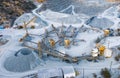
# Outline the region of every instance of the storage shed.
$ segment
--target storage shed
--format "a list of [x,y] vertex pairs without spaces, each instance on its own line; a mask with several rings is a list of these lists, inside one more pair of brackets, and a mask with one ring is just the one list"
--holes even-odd
[[75,78],[76,76],[75,71],[73,67],[74,66],[68,66],[68,67],[54,68],[50,68],[46,69],[48,68],[44,69],[40,69],[38,72],[38,78]]
[[71,66],[67,67],[63,67],[62,69],[64,74],[64,78],[75,78],[76,76],[74,68]]
[[42,69],[38,71],[38,78],[63,78],[63,76],[62,69],[60,68],[52,68],[48,69]]

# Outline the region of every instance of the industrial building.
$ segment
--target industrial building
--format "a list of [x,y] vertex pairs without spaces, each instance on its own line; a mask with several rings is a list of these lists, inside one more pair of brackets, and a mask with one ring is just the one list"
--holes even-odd
[[53,68],[40,70],[38,72],[38,78],[75,78],[76,76],[76,72],[72,66],[68,66],[68,67],[57,68]]

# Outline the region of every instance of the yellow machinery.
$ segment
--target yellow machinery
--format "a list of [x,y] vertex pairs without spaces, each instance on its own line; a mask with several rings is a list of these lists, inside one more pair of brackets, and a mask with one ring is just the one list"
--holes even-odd
[[101,56],[104,55],[104,52],[106,48],[105,46],[101,44],[97,44],[96,47],[97,47],[99,51]]
[[46,0],[37,0],[37,2],[41,3],[45,1]]
[[54,47],[55,45],[55,41],[52,39],[49,40],[50,46]]
[[106,46],[100,46],[99,49],[100,55],[104,55],[105,47]]
[[104,29],[104,36],[108,36],[110,33],[110,31],[106,29],[105,31]]
[[69,47],[70,43],[70,40],[69,39],[65,39],[64,41],[65,47]]

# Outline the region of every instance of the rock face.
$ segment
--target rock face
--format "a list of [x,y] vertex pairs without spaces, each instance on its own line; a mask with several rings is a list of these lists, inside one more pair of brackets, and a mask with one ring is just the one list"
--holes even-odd
[[13,18],[15,18],[19,16],[25,12],[29,12],[33,9],[37,7],[33,4],[33,2],[32,1],[22,0],[0,0],[0,13],[1,19],[0,24],[2,24],[5,20],[9,20]]
[[106,18],[99,18],[95,16],[96,17],[93,17],[86,21],[86,24],[91,26],[94,27],[102,29],[105,29],[110,27],[114,25],[114,23],[108,19]]
[[18,52],[14,53],[16,54],[10,57],[7,58],[9,59],[6,59],[5,63],[4,61],[4,66],[6,70],[13,72],[24,72],[30,70],[34,68],[38,65],[40,64],[40,59],[37,58],[40,58],[35,56],[37,55],[30,50],[31,49],[23,48],[24,49],[20,49]]

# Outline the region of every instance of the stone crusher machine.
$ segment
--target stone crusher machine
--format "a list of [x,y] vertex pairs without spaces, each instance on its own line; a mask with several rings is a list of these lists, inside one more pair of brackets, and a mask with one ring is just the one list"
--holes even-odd
[[[69,27],[61,26],[60,28],[56,28],[53,24],[52,26],[53,30],[57,36],[59,40],[56,42],[54,43],[59,43],[60,46],[64,46],[65,48],[69,48],[71,44],[72,45],[76,45],[78,43],[76,42],[83,41],[83,40],[76,39],[77,36],[81,28],[81,27],[77,29],[77,28],[71,26],[71,24]],[[52,39],[53,41],[55,40],[53,39]],[[51,44],[51,46],[52,46],[52,45]]]
[[[46,29],[45,32],[45,33],[41,35],[29,34],[26,27],[24,28],[26,28],[26,32],[25,36],[22,36],[24,37],[20,39],[20,42],[29,42],[37,45],[37,48],[35,48],[29,45],[23,45],[34,50],[37,50],[39,53],[40,58],[42,58],[44,53],[48,55],[52,55],[51,56],[60,58],[66,61],[73,62],[78,62],[78,59],[76,57],[72,57],[59,51],[54,49],[53,47],[55,46],[57,42],[54,41],[54,39],[50,39],[48,38],[50,33],[50,31],[49,33]],[[70,46],[70,43],[74,41],[76,36],[78,33],[77,31],[76,35],[72,35],[74,36],[74,39],[73,37],[71,41],[68,39],[63,39],[65,40],[62,39],[61,41],[62,36],[66,36],[63,34],[61,34],[56,32],[56,29],[53,25],[54,28],[53,29],[56,33],[58,36],[59,40],[58,43],[59,41],[61,45],[61,42],[64,43],[65,48],[66,47]],[[43,36],[42,37],[42,40],[38,42],[35,42],[27,39],[28,37],[32,37],[33,35],[39,37]],[[48,41],[50,46],[47,45],[49,44],[45,42]]]
[[112,50],[108,48],[105,48],[107,47],[103,45],[98,43],[97,45],[96,43],[96,50],[93,51],[92,56],[95,57],[93,56],[97,57],[98,55],[103,56],[107,58],[113,57],[112,56]]

